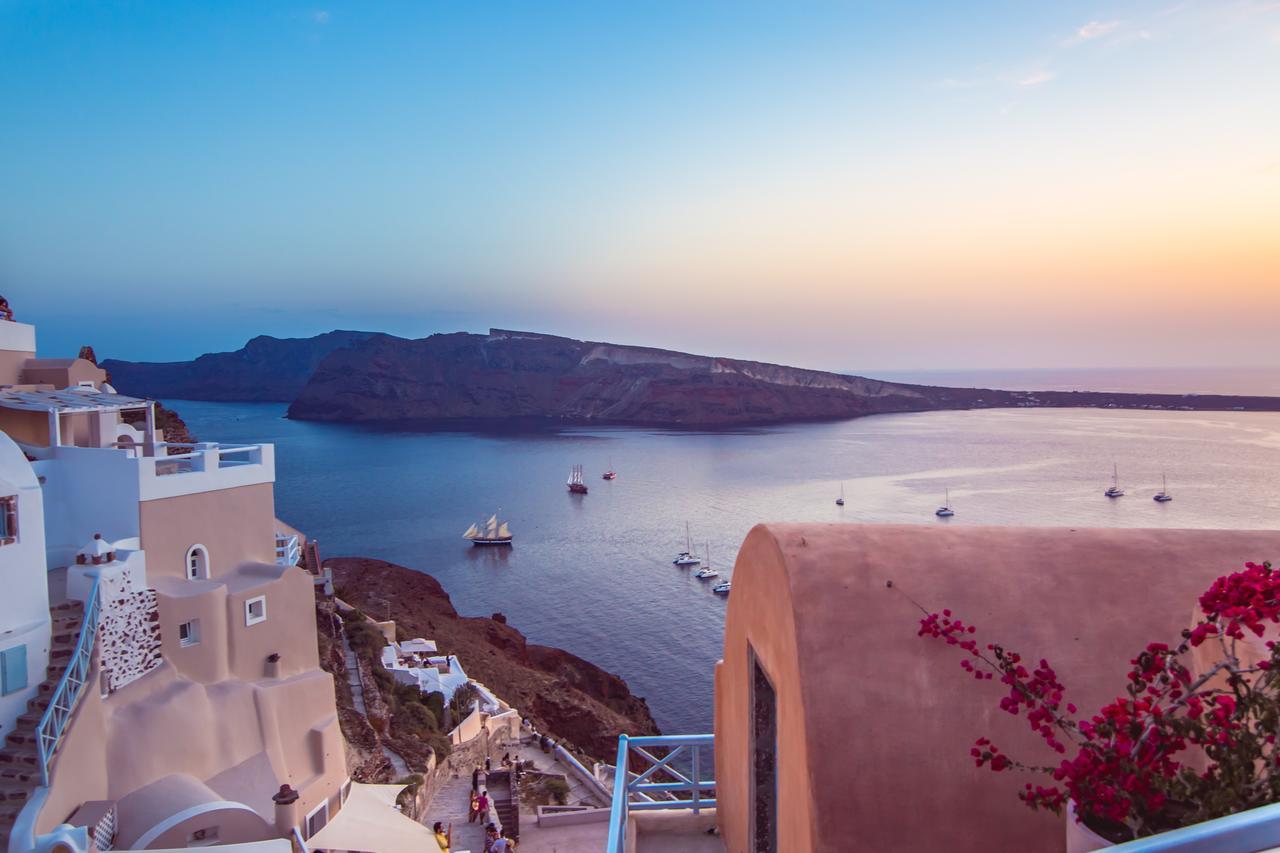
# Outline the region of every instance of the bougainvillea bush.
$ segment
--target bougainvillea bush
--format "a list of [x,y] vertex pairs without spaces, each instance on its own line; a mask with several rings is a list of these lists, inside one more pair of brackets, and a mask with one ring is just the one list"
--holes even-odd
[[[1099,834],[1115,842],[1146,836],[1280,801],[1280,753],[1275,742],[1280,729],[1280,643],[1261,641],[1267,626],[1280,622],[1280,573],[1269,564],[1247,563],[1242,570],[1219,578],[1198,600],[1203,617],[1173,645],[1154,641],[1132,659],[1125,692],[1090,717],[1079,716],[1048,660],[1032,665],[1011,649],[979,640],[976,628],[948,611],[929,613],[921,620],[919,635],[943,641],[965,653],[959,664],[980,681],[996,680],[1008,689],[999,702],[1001,709],[1022,719],[1043,739],[1049,758],[1041,763],[1028,763],[1009,756],[984,736],[970,750],[976,764],[996,772],[1027,770],[1043,776],[1043,783],[1028,783],[1019,796],[1029,807],[1061,813],[1070,798],[1080,821]],[[1194,647],[1205,664],[1193,673],[1188,659]]]

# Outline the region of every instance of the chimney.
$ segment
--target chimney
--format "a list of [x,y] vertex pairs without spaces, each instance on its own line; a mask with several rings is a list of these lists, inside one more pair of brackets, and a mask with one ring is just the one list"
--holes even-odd
[[300,795],[286,783],[281,785],[278,793],[272,797],[275,807],[275,826],[281,837],[289,837],[297,825],[297,802]]

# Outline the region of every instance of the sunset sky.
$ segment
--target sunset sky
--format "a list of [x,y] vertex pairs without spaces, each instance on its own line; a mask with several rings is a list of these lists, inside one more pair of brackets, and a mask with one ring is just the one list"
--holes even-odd
[[78,3],[2,0],[0,19],[0,287],[22,319],[37,322],[47,356],[91,342],[102,356],[164,360],[237,347],[254,334],[307,335],[337,327],[378,329],[409,336],[501,326],[849,371],[897,368],[1280,365],[1280,0],[1131,3],[758,3],[754,2],[536,3]]

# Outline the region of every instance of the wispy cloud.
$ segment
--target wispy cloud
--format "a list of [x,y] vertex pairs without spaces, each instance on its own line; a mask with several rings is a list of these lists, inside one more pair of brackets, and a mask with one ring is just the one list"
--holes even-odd
[[1119,20],[1110,20],[1104,21],[1092,20],[1077,29],[1072,35],[1062,41],[1065,47],[1105,37],[1117,32],[1122,26],[1123,22]]
[[1017,81],[1017,86],[1025,88],[1038,86],[1044,84],[1053,80],[1056,76],[1055,72],[1045,69],[1041,69],[1022,76]]
[[330,12],[326,10],[317,10],[312,13],[312,20],[316,23],[322,25],[327,24],[330,20]]

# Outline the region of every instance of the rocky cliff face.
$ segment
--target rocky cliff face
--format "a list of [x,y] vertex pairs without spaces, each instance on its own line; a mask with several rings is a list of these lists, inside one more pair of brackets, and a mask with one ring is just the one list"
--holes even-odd
[[493,330],[487,335],[456,333],[411,340],[375,333],[337,331],[307,339],[255,338],[237,352],[204,355],[192,362],[157,363],[103,362],[121,392],[142,396],[231,401],[292,401],[288,416],[304,420],[482,426],[514,421],[560,424],[608,423],[660,427],[712,428],[791,421],[841,419],[879,413],[1003,407],[1084,407],[1268,411],[1280,411],[1280,398],[1075,392],[1004,391],[910,385],[771,364],[577,340],[534,333]]
[[323,359],[335,350],[375,339],[395,339],[380,333],[339,330],[304,339],[281,339],[268,336],[257,336],[236,352],[207,354],[188,362],[147,363],[107,359],[100,365],[110,373],[113,385],[120,393],[144,397],[226,401],[292,401]]
[[494,618],[459,616],[442,586],[429,575],[383,561],[363,557],[326,558],[325,565],[332,567],[340,598],[381,619],[389,602],[391,617],[407,636],[434,639],[442,653],[458,655],[468,674],[483,683],[538,724],[538,728],[568,742],[597,758],[607,758],[615,753],[618,733],[655,734],[659,731],[644,700],[631,694],[624,680],[583,659],[559,649],[531,644],[498,613]]
[[531,333],[494,330],[488,335],[460,334],[435,335],[421,340],[381,339],[331,353],[322,362],[288,410],[291,418],[342,421],[489,421],[528,418],[574,423],[595,422],[667,426],[720,426],[800,420],[846,418],[872,413],[967,407],[980,402],[1009,406],[1017,396],[1011,393],[929,388],[754,362],[693,355],[656,349],[587,342]]

